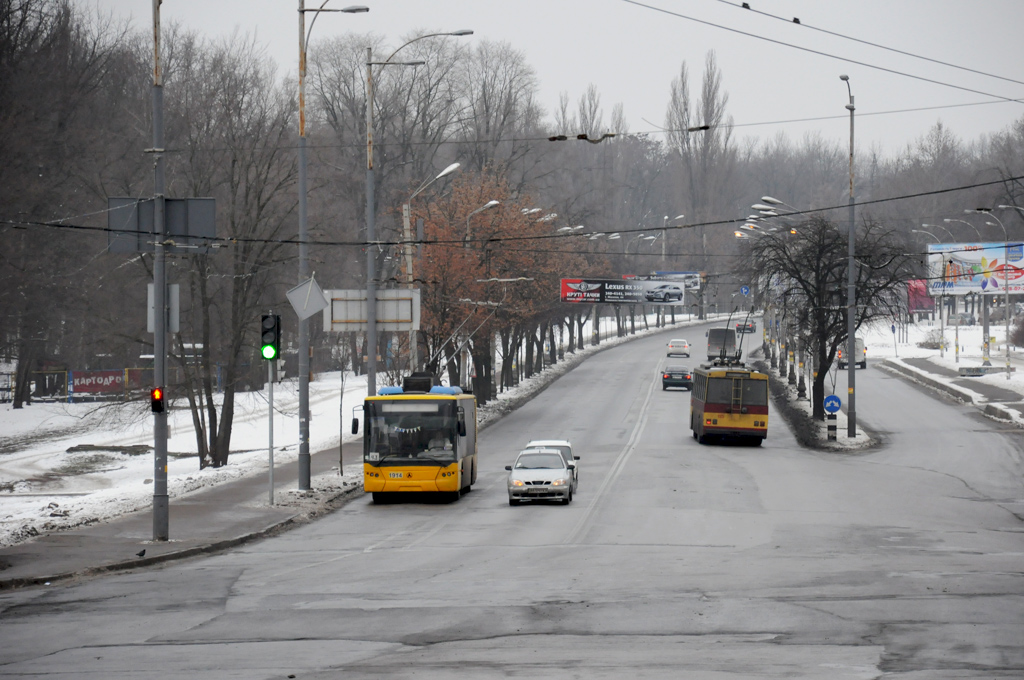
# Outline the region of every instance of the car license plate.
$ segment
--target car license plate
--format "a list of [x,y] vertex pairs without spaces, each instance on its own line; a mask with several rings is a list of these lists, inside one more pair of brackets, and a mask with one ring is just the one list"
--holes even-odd
[[400,472],[389,472],[389,477],[393,479],[400,479],[404,477],[404,473]]

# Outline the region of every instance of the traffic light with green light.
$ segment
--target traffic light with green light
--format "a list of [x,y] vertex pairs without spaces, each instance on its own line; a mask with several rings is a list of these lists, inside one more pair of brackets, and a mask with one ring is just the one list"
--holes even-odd
[[275,361],[279,356],[280,352],[281,330],[280,315],[263,315],[261,323],[261,348],[260,353],[263,359],[269,361]]

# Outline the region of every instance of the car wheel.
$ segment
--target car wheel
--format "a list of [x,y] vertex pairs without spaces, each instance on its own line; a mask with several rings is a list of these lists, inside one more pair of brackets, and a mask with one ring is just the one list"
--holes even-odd
[[562,503],[567,506],[571,503],[572,499],[572,492],[570,491],[568,495],[563,499]]
[[514,499],[510,497],[509,500],[509,505],[512,506],[516,506],[520,504],[520,500]]
[[663,391],[667,391],[667,386],[663,384]]

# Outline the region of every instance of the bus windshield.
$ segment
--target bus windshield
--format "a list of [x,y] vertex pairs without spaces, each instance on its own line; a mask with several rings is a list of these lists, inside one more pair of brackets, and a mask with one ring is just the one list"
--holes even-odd
[[426,464],[448,465],[456,460],[456,444],[458,440],[458,411],[455,402],[419,400],[368,401],[365,461],[372,464],[393,465]]
[[753,380],[742,378],[708,378],[706,402],[720,404],[728,404],[732,402],[733,396],[733,380],[742,383],[742,388],[739,395],[742,399],[741,404],[748,406],[764,406],[768,405],[767,380]]

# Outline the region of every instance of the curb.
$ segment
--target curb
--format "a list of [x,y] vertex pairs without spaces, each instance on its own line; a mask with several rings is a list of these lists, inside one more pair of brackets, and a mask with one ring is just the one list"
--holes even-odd
[[975,406],[987,416],[1003,421],[1016,422],[1011,411],[998,403],[979,401],[977,393],[936,380],[923,370],[887,359],[883,359],[877,366],[901,377],[926,386],[961,401]]
[[889,359],[884,359],[877,363],[878,367],[912,380],[953,397],[961,401],[972,404],[976,404],[977,393],[967,390],[935,380],[931,375],[920,369],[900,363],[896,363]]
[[184,559],[203,554],[210,554],[270,536],[288,527],[310,521],[335,509],[333,505],[345,497],[354,494],[360,487],[357,485],[344,489],[325,500],[322,508],[318,511],[306,515],[295,514],[255,532],[198,546],[172,551],[155,556],[122,561],[107,565],[40,577],[24,577],[8,579],[0,579],[0,592],[34,586],[43,586],[54,582],[147,566]]

